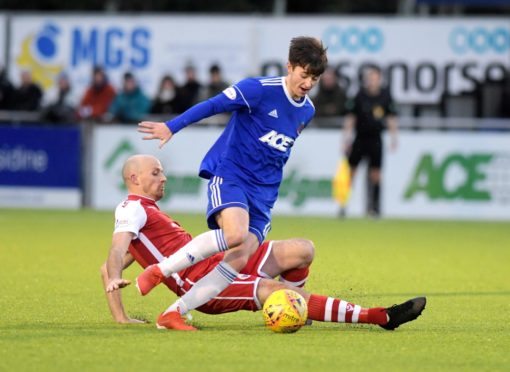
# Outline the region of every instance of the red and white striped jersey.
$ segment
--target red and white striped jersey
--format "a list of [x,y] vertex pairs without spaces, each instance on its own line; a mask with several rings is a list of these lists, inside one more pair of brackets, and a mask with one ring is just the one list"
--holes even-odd
[[[130,194],[127,198],[117,206],[115,213],[115,226],[114,233],[125,232],[130,232],[135,235],[129,247],[129,251],[137,262],[143,267],[160,262],[165,258],[171,255],[191,240],[192,236],[183,229],[180,224],[161,211],[154,200],[142,196]],[[223,254],[218,254],[176,274],[168,278],[165,282],[174,293],[181,294],[181,288],[188,277],[196,277],[190,273],[202,273],[207,272],[217,264],[223,258]]]
[[142,196],[134,195],[129,195],[128,198],[117,206],[115,214],[115,228],[114,233],[123,232],[131,232],[135,235],[130,247],[130,252],[135,256],[140,256],[140,260],[135,257],[138,262],[144,267],[160,261],[159,258],[168,256],[172,254],[192,239],[191,235],[186,232],[177,222],[161,211],[154,200]]

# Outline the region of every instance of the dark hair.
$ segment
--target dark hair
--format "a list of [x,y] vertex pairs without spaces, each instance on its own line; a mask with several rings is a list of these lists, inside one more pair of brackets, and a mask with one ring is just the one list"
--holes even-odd
[[326,50],[321,41],[313,37],[306,37],[302,36],[300,37],[296,37],[291,40],[288,59],[290,64],[293,66],[299,66],[305,68],[309,74],[316,76],[322,75],[327,65],[327,59]]
[[134,73],[132,73],[128,71],[124,73],[123,78],[125,80],[135,80],[135,78],[133,74]]
[[93,77],[92,80],[95,80],[95,76],[98,75],[102,77],[103,81],[104,82],[100,85],[104,85],[107,84],[108,80],[109,80],[105,70],[102,66],[97,65],[93,67],[92,74]]
[[95,74],[93,75],[100,73],[104,75],[106,75],[104,70],[102,66],[96,65],[94,66],[93,67],[92,73]]
[[176,84],[174,79],[172,75],[168,74],[165,74],[161,79],[160,81],[158,90],[161,91],[165,82],[166,81],[170,81],[173,86],[176,87]]
[[221,73],[221,69],[219,65],[215,64],[214,64],[210,67],[209,71],[211,74],[216,73]]
[[175,83],[173,76],[169,74],[166,74],[161,78],[160,85],[164,85],[162,84],[166,81],[170,81],[172,84],[176,84]]
[[380,75],[382,75],[382,69],[377,65],[373,63],[368,63],[363,66],[362,71],[365,72],[369,70],[371,70],[379,74]]

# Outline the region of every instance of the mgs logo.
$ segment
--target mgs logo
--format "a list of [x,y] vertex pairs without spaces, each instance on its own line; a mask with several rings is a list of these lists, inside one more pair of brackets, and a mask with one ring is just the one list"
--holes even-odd
[[421,194],[432,200],[463,200],[473,202],[484,202],[495,201],[505,203],[510,203],[510,154],[476,153],[470,155],[455,153],[447,156],[443,159],[434,161],[432,154],[425,154],[419,161],[404,194],[404,199],[409,200]]

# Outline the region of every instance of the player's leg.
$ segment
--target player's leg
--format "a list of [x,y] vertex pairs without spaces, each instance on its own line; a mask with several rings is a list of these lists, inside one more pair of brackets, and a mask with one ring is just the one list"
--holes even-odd
[[225,236],[228,238],[232,237],[232,240],[240,244],[225,252],[223,263],[224,262],[237,271],[236,275],[245,267],[248,261],[253,254],[262,243],[271,228],[271,220],[270,207],[262,203],[257,202],[255,197],[251,196],[249,200],[245,199],[249,209],[249,216],[242,230],[239,230],[239,217],[235,212],[234,208],[226,208],[217,213],[216,218],[216,222],[225,232]]
[[[248,218],[246,210],[239,208],[226,208],[218,211],[215,217],[217,225],[225,232],[225,237],[238,244],[226,251],[223,259],[215,268],[196,283],[189,292],[188,292],[167,309],[167,311],[177,311],[183,314],[202,305],[213,298],[235,280],[238,275],[240,270],[244,268],[250,257],[257,248],[259,244],[257,236],[251,232],[248,232]],[[246,223],[240,223],[241,220]]]
[[425,307],[426,303],[425,297],[420,297],[409,300],[401,304],[386,308],[381,307],[365,308],[342,299],[314,294],[309,293],[302,288],[290,286],[284,283],[269,279],[261,279],[257,288],[257,299],[262,305],[271,294],[278,289],[291,289],[301,294],[307,303],[308,309],[308,318],[315,321],[346,323],[361,323],[378,325],[388,330],[392,330],[405,323],[416,319],[421,313]]
[[[243,242],[237,246],[230,249],[225,253],[223,260],[212,270],[197,282],[194,285],[190,290],[167,309],[160,318],[172,313],[178,313],[182,315],[206,303],[215,297],[237,278],[240,270],[244,268],[250,257],[256,250],[265,237],[270,228],[270,210],[269,208],[250,201],[249,230],[247,236]],[[236,209],[228,207],[221,210],[216,209],[215,221],[218,226],[226,232],[225,236],[229,236],[228,231],[235,231],[235,227],[238,222],[238,216],[236,216]],[[237,238],[241,237],[237,234]],[[231,235],[236,237],[236,234]]]
[[304,287],[309,273],[309,268],[313,260],[315,251],[313,243],[310,240],[298,238],[278,241],[272,241],[264,243],[268,245],[266,254],[259,263],[256,274],[263,277],[272,278],[280,276],[279,280],[287,284],[297,287]]
[[[215,268],[196,283],[189,292],[188,292],[167,309],[167,312],[177,311],[183,314],[202,305],[222,291],[231,283],[232,283],[247,263],[250,257],[255,251],[259,245],[259,239],[258,235],[263,238],[261,230],[257,224],[258,218],[256,214],[252,220],[243,215],[246,211],[240,208],[232,208],[228,207],[218,211],[214,217],[217,225],[225,232],[225,237],[232,237],[233,241],[242,242],[226,251],[223,260]],[[246,221],[246,234],[239,226],[239,221]],[[248,221],[250,221],[250,226],[248,229]],[[264,219],[263,223],[268,224]],[[257,209],[253,207],[253,212]],[[254,220],[254,226],[251,225]]]
[[[165,278],[213,255],[241,245],[248,239],[249,223],[248,204],[243,190],[236,185],[214,176],[210,181],[208,194],[209,200],[207,217],[209,226],[212,230],[202,233],[193,239],[175,253],[156,265],[148,267],[137,279],[137,287],[142,295],[146,295]],[[234,262],[234,271],[239,270]]]
[[158,328],[162,328],[182,330],[194,330],[194,328],[185,324],[181,316],[205,304],[214,298],[236,280],[239,274],[238,271],[231,265],[244,265],[248,260],[251,253],[255,250],[259,243],[257,237],[250,232],[245,242],[237,247],[231,249],[225,253],[224,260],[219,263],[216,267],[196,282],[190,290],[175,302],[163,313],[159,317],[157,323]]

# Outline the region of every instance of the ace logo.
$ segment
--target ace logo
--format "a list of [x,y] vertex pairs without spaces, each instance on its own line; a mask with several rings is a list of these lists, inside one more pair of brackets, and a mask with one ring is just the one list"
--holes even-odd
[[491,200],[491,189],[485,189],[487,183],[486,181],[488,176],[487,167],[491,162],[493,158],[493,154],[482,153],[466,155],[456,153],[448,156],[438,163],[435,163],[432,154],[427,154],[423,155],[415,169],[414,173],[405,191],[404,198],[408,200],[414,198],[416,194],[423,193],[433,200],[443,199],[450,200],[460,199],[468,201],[487,201]]
[[295,140],[291,138],[282,134],[277,133],[276,131],[272,130],[263,136],[259,138],[259,140],[280,151],[284,152],[292,146]]

